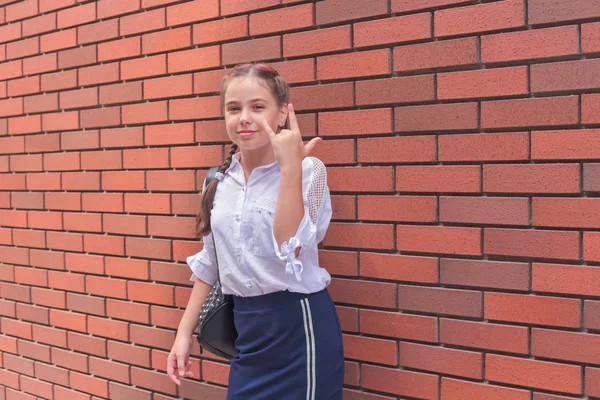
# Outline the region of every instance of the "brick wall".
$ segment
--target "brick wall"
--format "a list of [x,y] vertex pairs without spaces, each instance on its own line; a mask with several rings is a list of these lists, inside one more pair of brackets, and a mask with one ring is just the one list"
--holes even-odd
[[463,399],[559,400],[600,398],[600,15],[598,0],[196,0],[0,0],[0,399],[121,400],[225,399],[228,365],[194,347],[194,378],[178,388],[165,376],[165,361],[191,289],[185,258],[202,247],[193,237],[194,217],[206,168],[221,162],[228,148],[217,97],[223,69],[248,60],[268,60],[288,78],[304,136],[323,136],[316,155],[327,163],[335,213],[320,258],[335,278],[330,288],[343,325],[346,355],[346,400]]

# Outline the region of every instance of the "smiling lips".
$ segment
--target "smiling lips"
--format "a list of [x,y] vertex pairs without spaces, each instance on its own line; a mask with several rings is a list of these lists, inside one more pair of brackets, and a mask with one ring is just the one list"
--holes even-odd
[[242,131],[240,131],[239,134],[242,137],[246,137],[250,136],[255,133],[256,133],[256,131],[244,130]]

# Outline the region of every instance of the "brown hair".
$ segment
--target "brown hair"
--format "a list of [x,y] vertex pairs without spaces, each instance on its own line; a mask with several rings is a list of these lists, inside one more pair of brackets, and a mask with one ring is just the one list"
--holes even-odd
[[[247,77],[255,77],[270,90],[280,106],[288,102],[289,93],[287,84],[284,78],[273,68],[263,63],[245,63],[237,66],[224,75],[221,81],[220,99],[221,103],[221,109],[224,110],[225,93],[230,83],[234,78]],[[211,212],[217,186],[219,181],[217,179],[213,179],[204,190],[202,199],[196,221],[196,233],[198,238],[210,234],[211,230]],[[224,174],[231,164],[232,158],[238,148],[237,144],[232,144],[228,156],[218,171]]]

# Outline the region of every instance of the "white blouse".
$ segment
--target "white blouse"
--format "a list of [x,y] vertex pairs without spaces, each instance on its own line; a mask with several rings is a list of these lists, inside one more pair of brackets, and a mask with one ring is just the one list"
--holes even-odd
[[[331,281],[329,273],[319,266],[317,244],[323,240],[332,215],[331,202],[325,165],[318,159],[313,157],[304,158],[302,165],[302,194],[304,202],[304,216],[295,235],[279,247],[273,233],[274,216],[280,181],[279,164],[275,162],[254,169],[246,184],[243,170],[239,161],[240,153],[233,155],[232,163],[217,187],[212,211],[211,222],[215,243],[210,235],[203,237],[204,249],[197,254],[187,257],[187,262],[193,273],[190,280],[198,278],[212,286],[216,281],[218,272],[224,293],[240,296],[253,296],[286,290],[302,293],[312,293],[324,289]],[[301,250],[297,258],[296,251],[300,246]],[[219,268],[214,252],[216,248]]]

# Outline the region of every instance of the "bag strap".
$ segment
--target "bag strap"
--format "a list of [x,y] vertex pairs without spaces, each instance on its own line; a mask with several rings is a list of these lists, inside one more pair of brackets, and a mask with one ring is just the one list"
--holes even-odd
[[[214,238],[214,234],[211,228],[211,237],[212,235],[214,249],[215,257],[217,265],[217,269],[219,272],[219,265],[217,253],[216,247],[216,243]],[[220,275],[218,272],[217,276],[217,280],[219,281],[220,284]]]
[[[204,183],[204,187],[206,188],[211,181],[215,178],[216,174],[219,170],[221,166],[216,166],[218,167],[212,167],[208,170]],[[218,268],[218,259],[216,247],[216,242],[215,242],[213,230],[211,228],[211,233],[215,255],[215,257],[217,264],[217,270]],[[220,285],[220,277],[218,272],[217,277],[217,279],[219,282]]]

